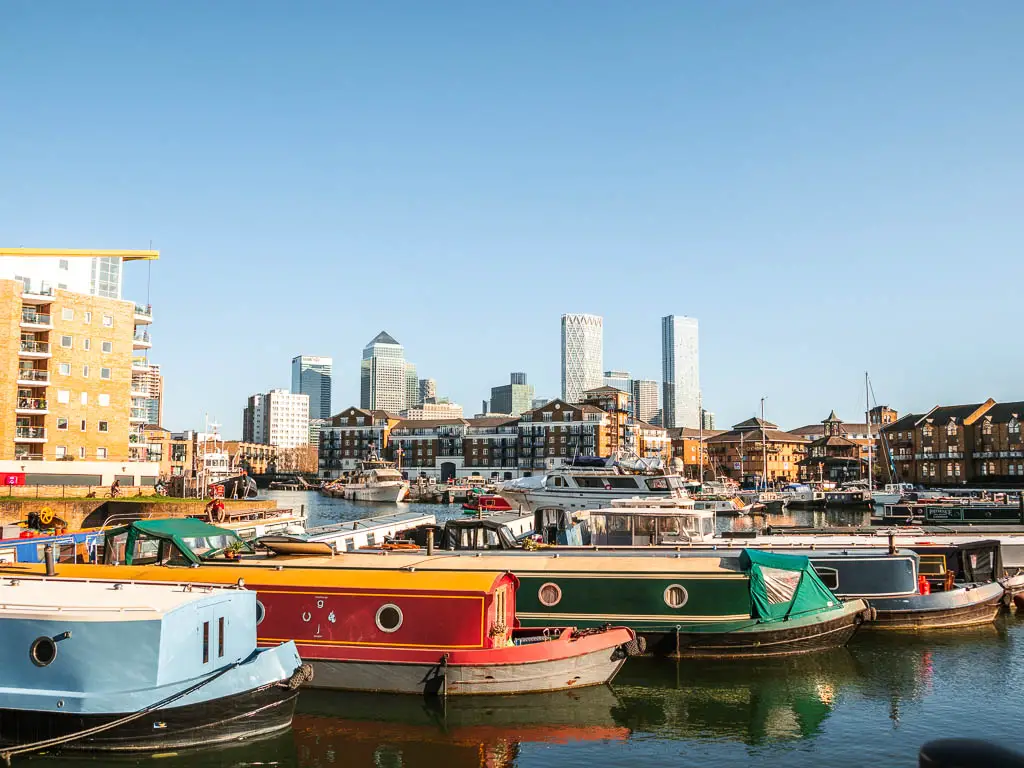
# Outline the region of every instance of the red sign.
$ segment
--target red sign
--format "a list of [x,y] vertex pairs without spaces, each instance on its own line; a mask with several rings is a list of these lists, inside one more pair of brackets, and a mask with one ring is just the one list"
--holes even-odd
[[12,486],[21,486],[25,485],[25,473],[5,473],[0,474],[0,478],[2,478],[3,485]]

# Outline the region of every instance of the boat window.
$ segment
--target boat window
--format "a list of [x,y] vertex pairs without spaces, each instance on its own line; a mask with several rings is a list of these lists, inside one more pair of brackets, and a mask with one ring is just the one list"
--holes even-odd
[[36,666],[43,667],[47,666],[53,662],[57,655],[57,647],[55,642],[51,637],[42,636],[33,641],[30,647],[30,659]]
[[345,549],[347,552],[351,552],[355,550],[355,543],[354,538],[350,537],[345,539]]
[[632,528],[631,523],[631,516],[627,515],[606,515],[607,527],[608,533],[630,533]]
[[946,559],[945,555],[937,554],[924,554],[920,556],[919,574],[927,576],[943,576],[946,571]]
[[159,540],[146,537],[140,537],[135,541],[131,557],[132,565],[139,565],[156,564],[159,559]]
[[210,631],[209,622],[203,622],[202,654],[203,664],[208,663],[209,659],[209,635]]
[[606,479],[607,484],[613,488],[634,489],[639,488],[635,477],[610,477]]
[[367,545],[372,547],[376,545],[376,540],[375,533],[372,532],[367,534]]
[[977,582],[990,581],[994,580],[993,555],[992,551],[981,551],[979,552],[972,552],[967,555],[966,561],[965,576],[968,580]]
[[714,520],[711,518],[702,518],[702,533],[709,535],[714,535]]
[[666,490],[670,487],[669,484],[668,478],[664,477],[655,477],[646,479],[646,484],[649,489],[653,491]]
[[602,534],[606,532],[607,523],[605,514],[591,513],[590,520],[590,526],[593,534]]
[[552,485],[555,487],[563,487],[563,481],[562,477],[557,476],[552,478]]
[[685,588],[678,584],[672,584],[667,587],[664,592],[664,601],[670,608],[677,609],[683,607],[686,603],[688,599],[688,594]]
[[127,538],[127,530],[125,532],[117,535],[108,537],[108,544],[104,548],[104,563],[108,564],[121,563],[125,562],[125,549]]
[[207,555],[227,547],[239,539],[232,535],[213,535],[211,536],[182,538],[182,542],[196,555],[201,558]]
[[658,519],[658,531],[661,536],[665,536],[678,537],[686,530],[683,518],[678,516],[663,517]]
[[637,515],[634,524],[636,535],[642,535],[655,534],[656,518],[643,515]]
[[785,604],[791,602],[801,578],[801,572],[761,566],[761,570],[766,586],[768,602],[772,604]]
[[577,486],[583,488],[605,488],[609,486],[606,484],[607,478],[587,476],[572,476]]
[[397,631],[401,627],[403,620],[403,615],[401,610],[397,605],[391,604],[385,604],[379,608],[376,614],[375,619],[376,626],[383,632],[390,633]]
[[839,573],[837,569],[822,566],[812,565],[812,566],[822,582],[831,590],[836,591],[839,586]]
[[224,617],[218,617],[218,656],[219,658],[224,656],[224,637],[225,621]]
[[263,604],[257,599],[256,606],[256,623],[258,627],[263,621],[265,617],[265,608]]
[[559,585],[549,582],[542,585],[538,592],[538,598],[541,604],[547,607],[552,607],[558,604],[562,597],[562,592]]

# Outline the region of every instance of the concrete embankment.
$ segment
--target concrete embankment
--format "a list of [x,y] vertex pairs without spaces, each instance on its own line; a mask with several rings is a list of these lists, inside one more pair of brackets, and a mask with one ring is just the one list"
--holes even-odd
[[[31,512],[41,513],[47,508],[57,518],[64,520],[70,528],[91,527],[101,526],[114,515],[122,521],[131,518],[199,515],[205,511],[206,500],[169,499],[165,497],[147,497],[137,500],[88,499],[74,498],[0,498],[0,524],[12,524],[25,520]],[[226,510],[241,509],[272,509],[276,507],[274,500],[227,500],[225,504]]]

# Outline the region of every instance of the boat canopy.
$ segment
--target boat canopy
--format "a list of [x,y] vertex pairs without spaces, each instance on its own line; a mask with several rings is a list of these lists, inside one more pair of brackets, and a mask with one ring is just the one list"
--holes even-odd
[[[145,564],[172,559],[179,555],[189,562],[195,564],[201,563],[206,556],[237,543],[244,546],[243,540],[233,531],[215,526],[194,518],[165,518],[152,520],[140,520],[107,532],[105,539],[105,559],[108,563],[120,560],[127,565]],[[160,543],[175,545],[177,552],[161,552]]]
[[812,613],[838,606],[840,602],[818,577],[808,557],[744,549],[740,555],[739,566],[750,576],[750,594],[755,618],[765,622],[784,620],[798,615]]

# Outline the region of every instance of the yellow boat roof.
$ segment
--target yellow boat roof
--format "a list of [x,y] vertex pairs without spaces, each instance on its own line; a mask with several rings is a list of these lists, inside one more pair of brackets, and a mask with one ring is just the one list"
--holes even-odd
[[[421,570],[377,570],[358,568],[342,568],[338,558],[300,558],[289,567],[276,568],[282,558],[275,558],[270,561],[224,565],[207,565],[197,568],[145,565],[136,566],[120,565],[58,564],[56,570],[58,578],[123,581],[234,585],[241,579],[254,588],[267,586],[358,589],[368,591],[399,590],[486,594],[492,592],[505,571],[472,569],[455,571]],[[3,564],[0,568],[0,578],[17,578],[21,576],[38,576],[45,573],[45,566],[40,564]],[[334,566],[316,566],[315,561],[332,562]]]

